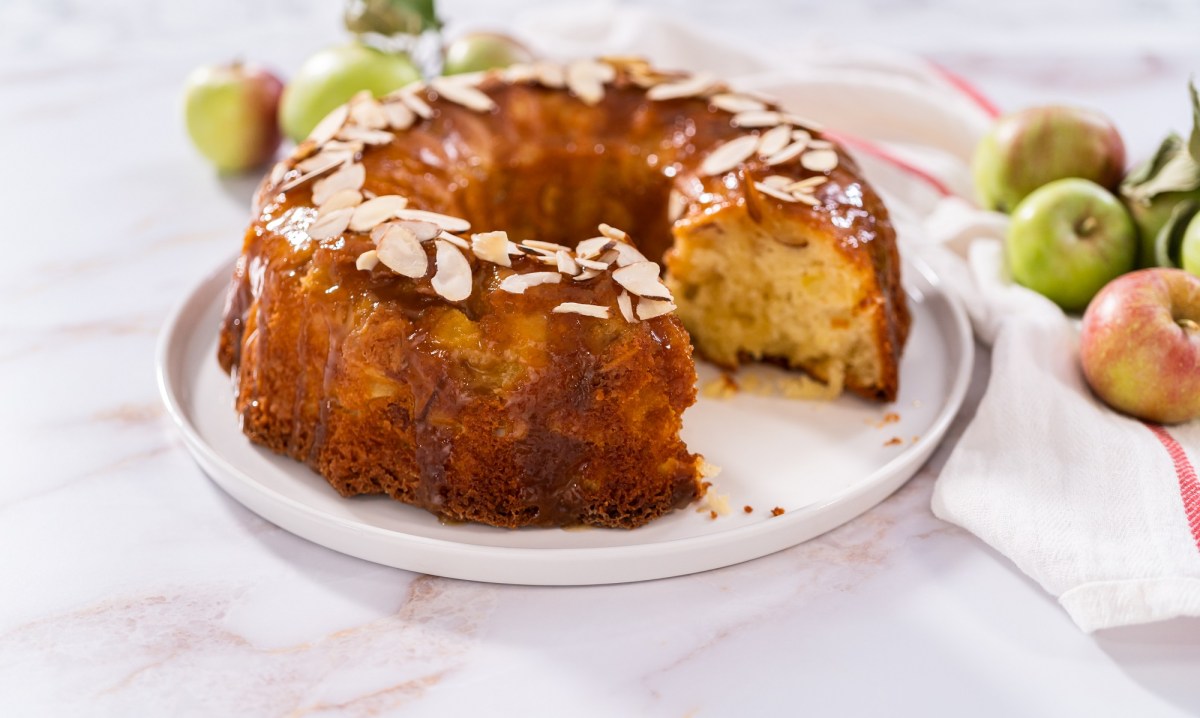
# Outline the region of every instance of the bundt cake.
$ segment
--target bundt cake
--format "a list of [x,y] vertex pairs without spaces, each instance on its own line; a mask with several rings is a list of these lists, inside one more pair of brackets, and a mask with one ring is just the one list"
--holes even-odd
[[870,398],[892,400],[909,319],[900,283],[895,239],[885,208],[848,158],[813,125],[756,96],[734,92],[711,77],[659,72],[640,60],[611,58],[565,65],[539,63],[415,84],[378,101],[365,94],[335,111],[263,181],[234,277],[220,334],[219,360],[233,378],[243,431],[256,443],[310,464],[342,495],[384,494],[450,519],[507,527],[569,525],[635,527],[703,495],[706,464],[679,439],[682,413],[696,398],[692,348],[721,366],[768,359]]

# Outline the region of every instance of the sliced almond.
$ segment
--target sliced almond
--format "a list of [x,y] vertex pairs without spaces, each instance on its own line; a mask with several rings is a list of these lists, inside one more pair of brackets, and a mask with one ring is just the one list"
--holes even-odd
[[756,135],[742,135],[721,145],[711,152],[703,161],[700,168],[702,174],[709,175],[719,175],[735,168],[748,159],[756,152],[759,140]]
[[335,237],[346,231],[354,211],[354,208],[340,208],[325,213],[319,212],[313,223],[309,226],[307,233],[311,238],[320,240]]
[[772,175],[765,177],[761,182],[776,188],[782,188],[787,187],[795,182],[792,178],[781,175]]
[[335,150],[331,149],[321,151],[314,155],[297,162],[295,168],[303,173],[317,172],[333,168],[353,161],[355,153],[348,150]]
[[517,63],[501,69],[500,75],[503,80],[511,84],[516,84],[536,81],[538,73],[537,69],[532,63]]
[[702,95],[714,87],[717,81],[713,76],[707,73],[697,73],[687,78],[674,82],[667,82],[656,85],[648,90],[646,94],[647,98],[654,101],[661,101],[694,97]]
[[319,145],[323,144],[333,138],[345,123],[349,116],[349,108],[345,105],[341,105],[332,111],[317,124],[308,135],[308,139]]
[[761,111],[749,111],[736,114],[732,119],[733,126],[744,128],[750,128],[773,127],[778,125],[784,120],[779,112],[770,110],[763,110]]
[[435,242],[436,248],[436,272],[432,279],[432,286],[435,292],[449,301],[462,301],[470,296],[473,285],[473,276],[469,262],[460,250],[450,243],[438,238]]
[[719,109],[734,114],[745,112],[767,110],[767,105],[763,101],[741,94],[733,93],[721,93],[710,98],[710,103]]
[[756,189],[765,194],[785,202],[792,203],[797,201],[792,194],[780,188],[768,184],[764,182],[755,182],[754,185]]
[[556,254],[556,263],[559,272],[572,276],[579,274],[580,267],[570,252],[563,250],[559,250]]
[[544,86],[555,89],[560,89],[565,87],[565,73],[562,66],[548,62],[536,62],[534,65],[536,75],[539,82]]
[[555,243],[536,240],[524,240],[519,244],[529,247],[547,252],[553,254],[559,251],[569,249],[562,245]]
[[388,126],[395,130],[403,130],[409,128],[414,123],[416,116],[412,109],[401,100],[385,102],[382,106],[382,110],[387,119]]
[[565,302],[553,308],[551,313],[561,314],[572,313],[592,317],[604,319],[609,318],[609,308],[601,305],[589,304],[570,302]]
[[428,270],[428,257],[425,250],[411,231],[399,225],[392,224],[387,227],[378,243],[377,253],[381,262],[391,270],[403,276],[416,279],[425,276]]
[[592,259],[578,258],[575,259],[579,266],[583,267],[590,270],[603,271],[608,269],[611,263],[603,262]]
[[608,237],[601,236],[587,239],[581,241],[576,245],[575,253],[578,258],[585,259],[591,259],[612,248],[615,242]]
[[811,194],[803,192],[793,192],[792,195],[796,201],[812,206],[820,206],[821,202],[816,197]]
[[503,279],[499,285],[499,289],[513,294],[523,294],[528,288],[545,284],[560,283],[562,274],[556,272],[534,272],[522,274],[513,274]]
[[440,231],[436,238],[446,241],[463,250],[470,250],[470,242],[464,238],[449,232],[444,231]]
[[786,188],[789,192],[812,191],[817,187],[829,181],[826,176],[816,175],[789,184]]
[[349,112],[349,119],[352,123],[365,129],[376,130],[384,129],[388,124],[388,119],[380,103],[367,93],[365,97],[358,99],[351,104]]
[[829,149],[818,149],[805,152],[800,159],[800,164],[806,169],[816,172],[826,172],[831,171],[837,167],[839,161],[836,151]]
[[358,190],[352,189],[342,189],[327,198],[320,206],[321,211],[331,211],[336,209],[357,207],[363,200],[363,196]]
[[324,205],[329,198],[343,190],[360,190],[365,180],[365,169],[363,165],[358,163],[352,163],[343,166],[335,172],[324,178],[316,181],[313,185],[312,197],[313,203],[319,206]]
[[574,281],[585,281],[596,277],[603,273],[602,271],[594,269],[585,269],[574,277]]
[[[413,232],[419,241],[424,242],[429,241],[436,238],[442,231],[441,227],[429,221],[405,219],[397,223]],[[406,210],[400,214],[410,212],[413,210]]]
[[791,141],[791,136],[792,126],[784,124],[774,127],[760,135],[759,143],[757,151],[759,156],[765,158],[775,154],[786,147]]
[[341,140],[335,139],[329,141],[323,145],[322,152],[331,152],[338,151],[347,152],[353,155],[359,153],[364,149],[364,143],[357,140]]
[[397,95],[401,102],[411,110],[418,116],[424,119],[431,119],[434,115],[434,110],[425,99],[418,94],[425,87],[420,83],[418,83],[400,91]]
[[582,60],[569,63],[565,70],[565,80],[567,88],[582,101],[588,105],[597,105],[603,98],[605,93],[604,84],[614,79],[614,69],[609,65],[589,60]]
[[431,88],[445,99],[477,112],[489,112],[497,108],[496,103],[485,93],[473,86],[467,81],[456,79],[456,76],[434,78],[431,82]]
[[835,145],[831,141],[823,139],[811,139],[808,144],[810,149],[833,149]]
[[601,235],[620,242],[631,242],[630,235],[624,231],[601,222],[597,228]]
[[395,214],[396,218],[404,220],[414,220],[426,222],[436,225],[440,230],[459,233],[469,231],[470,223],[464,219],[424,210],[410,209],[403,209]]
[[378,265],[380,261],[376,250],[369,250],[359,255],[356,260],[356,268],[361,271],[371,271]]
[[625,320],[629,323],[637,323],[638,321],[634,311],[631,296],[626,292],[622,291],[617,298],[618,309]]
[[471,248],[476,257],[486,261],[506,267],[511,267],[512,265],[508,252],[509,239],[507,234],[504,230],[472,234]]
[[349,226],[352,231],[365,232],[390,219],[394,218],[398,212],[407,206],[407,199],[399,195],[383,195],[368,200],[356,207]]
[[615,262],[618,267],[624,267],[634,264],[648,261],[644,255],[631,244],[620,242],[615,244],[613,248],[617,255]]
[[279,184],[290,169],[286,162],[277,162],[273,166],[268,178],[267,183],[267,187],[274,187]]
[[613,280],[632,293],[641,297],[668,300],[672,298],[669,290],[659,279],[660,268],[656,262],[643,261],[615,269],[612,274]]
[[636,312],[638,318],[642,320],[647,320],[670,313],[678,307],[671,301],[642,298],[638,300]]
[[794,142],[778,152],[765,159],[765,163],[769,166],[774,166],[786,163],[793,160],[804,152],[806,148],[806,142],[802,141],[794,141]]
[[370,129],[353,125],[347,125],[340,130],[336,136],[339,139],[345,141],[355,141],[374,146],[389,144],[396,138],[393,133],[383,130]]

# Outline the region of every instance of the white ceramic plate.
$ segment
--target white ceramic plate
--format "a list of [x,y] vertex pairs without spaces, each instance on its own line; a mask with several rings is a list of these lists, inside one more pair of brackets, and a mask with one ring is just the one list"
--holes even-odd
[[[635,530],[500,529],[479,525],[444,525],[427,512],[380,497],[342,498],[308,467],[253,445],[240,433],[229,380],[216,363],[217,330],[232,266],[231,261],[202,282],[167,322],[158,349],[158,377],[163,398],[197,462],[217,484],[252,511],[287,530],[331,549],[386,565],[448,577],[495,582],[549,585],[618,583],[688,574],[746,561],[801,543],[852,519],[883,500],[911,477],[932,453],[961,404],[971,373],[973,341],[964,310],[940,286],[929,268],[907,262],[904,276],[914,320],[901,368],[901,393],[896,403],[882,406],[847,396],[833,402],[809,402],[742,393],[726,400],[702,397],[685,415],[684,437],[689,447],[723,468],[712,490],[728,496],[733,512],[712,520],[707,510],[682,509]],[[699,368],[701,386],[718,376],[711,367]],[[757,367],[744,371],[768,375],[775,369]],[[888,412],[900,419],[884,423]],[[786,512],[772,517],[773,507]]]

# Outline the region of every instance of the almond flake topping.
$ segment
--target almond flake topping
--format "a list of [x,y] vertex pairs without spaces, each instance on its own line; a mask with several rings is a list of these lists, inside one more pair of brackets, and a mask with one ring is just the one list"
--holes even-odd
[[397,212],[404,209],[407,205],[407,198],[397,195],[385,195],[370,199],[355,208],[354,213],[349,226],[352,231],[365,232],[386,221],[395,217]]
[[403,276],[416,279],[423,277],[428,269],[428,259],[425,250],[412,232],[406,228],[395,224],[390,224],[382,234],[376,251],[380,261],[391,270]]
[[648,261],[644,255],[631,244],[619,242],[614,245],[613,249],[617,255],[615,260],[618,267],[624,267],[629,265]]
[[756,135],[746,134],[733,139],[719,146],[706,157],[700,168],[702,174],[709,175],[719,175],[735,168],[748,159],[756,152],[759,140]]
[[580,270],[579,266],[574,258],[568,250],[559,250],[556,254],[556,263],[559,272],[572,276],[578,274]]
[[610,65],[589,60],[582,60],[569,63],[565,70],[565,81],[568,89],[587,105],[597,105],[603,98],[605,93],[604,84],[612,81],[615,77],[615,69]]
[[637,323],[638,320],[634,312],[631,296],[626,292],[622,290],[617,299],[618,309],[625,320],[629,323]]
[[643,320],[647,320],[670,313],[678,307],[671,301],[643,298],[638,300],[636,313],[638,318]]
[[558,314],[573,313],[596,318],[607,319],[609,316],[609,308],[605,306],[571,302],[564,302],[553,308],[552,312]]
[[513,294],[524,294],[526,289],[544,284],[552,284],[561,282],[561,274],[557,272],[533,272],[522,274],[513,274],[503,279],[499,285],[499,289]]
[[308,135],[308,139],[314,142],[318,145],[322,145],[332,139],[345,123],[349,116],[349,107],[344,104],[337,107],[318,123]]
[[537,69],[533,64],[527,63],[517,63],[504,68],[500,72],[501,78],[506,82],[514,84],[532,82],[536,80],[538,74]]
[[432,286],[435,292],[449,301],[461,301],[467,299],[471,294],[473,283],[471,266],[461,251],[452,244],[438,238],[435,242],[436,248],[436,272],[432,279]]
[[379,258],[376,250],[369,250],[359,255],[356,260],[356,268],[361,271],[369,271],[374,269],[379,263]]
[[388,125],[387,117],[382,108],[381,104],[372,97],[368,91],[352,99],[349,114],[349,118],[353,124],[369,130],[382,130]]
[[382,104],[382,110],[387,119],[388,126],[395,130],[403,130],[409,128],[414,123],[416,116],[414,112],[402,101],[393,101]]
[[315,220],[308,228],[307,232],[310,237],[317,240],[328,239],[342,234],[347,228],[354,210],[350,208],[339,208],[326,213],[319,212]]
[[672,189],[669,195],[668,202],[668,219],[673,222],[681,218],[686,211],[689,204],[688,198],[675,189]]
[[470,223],[463,219],[429,211],[414,209],[403,209],[395,213],[396,219],[424,221],[436,225],[439,229],[449,232],[467,232],[470,228]]
[[660,269],[657,263],[646,261],[642,261],[619,268],[613,271],[612,276],[613,280],[632,293],[642,297],[671,301],[672,296],[667,287],[660,281],[659,276]]
[[710,102],[717,108],[733,114],[745,112],[766,110],[768,106],[764,102],[745,95],[733,93],[721,93],[710,98]]
[[493,231],[473,234],[471,238],[471,249],[477,258],[505,267],[511,267],[511,260],[509,256],[508,248],[511,243],[506,232],[502,231]]
[[339,140],[361,142],[367,145],[384,145],[390,143],[395,140],[395,135],[389,131],[370,129],[354,125],[347,125],[340,130],[336,136]]
[[621,242],[631,242],[629,234],[624,231],[601,222],[597,228],[601,235],[610,239]]
[[396,92],[395,96],[416,115],[424,119],[431,119],[434,115],[434,110],[422,96],[416,94],[424,89],[423,83],[416,82]]
[[362,193],[355,189],[342,189],[329,196],[319,207],[322,211],[346,208],[352,208],[358,206],[363,200]]
[[838,166],[838,156],[835,150],[828,149],[809,150],[800,157],[800,164],[806,169],[816,172],[824,172],[831,171]]
[[660,101],[700,96],[712,89],[717,83],[716,78],[706,73],[697,73],[689,77],[676,81],[657,84],[649,89],[646,94],[647,98],[654,101]]
[[765,110],[763,111],[750,111],[739,113],[731,119],[735,127],[750,128],[774,127],[780,124],[784,120],[778,111]]
[[775,154],[786,147],[791,141],[791,125],[779,125],[767,131],[761,135],[757,152],[759,156],[765,158]]
[[807,146],[805,141],[794,141],[794,142],[778,152],[765,159],[765,163],[769,166],[774,166],[792,161],[803,153]]
[[754,182],[755,188],[765,194],[785,202],[793,203],[797,201],[795,197],[790,193],[783,190],[775,186],[762,182]]
[[363,186],[365,179],[365,169],[363,165],[356,163],[352,163],[343,166],[334,173],[323,179],[318,180],[313,184],[312,191],[313,203],[319,206],[324,205],[327,200],[335,194],[345,189],[360,190]]
[[587,259],[577,256],[576,261],[578,265],[590,270],[603,271],[608,269],[611,263],[599,261],[592,259]]
[[471,245],[469,241],[464,238],[449,232],[444,231],[440,231],[437,238],[448,242],[463,250],[469,250]]
[[470,80],[454,79],[458,76],[434,78],[431,82],[431,88],[446,100],[463,106],[476,112],[489,112],[496,109],[497,105],[492,98],[472,85]]
[[596,277],[601,274],[601,270],[591,269],[584,269],[582,272],[574,277],[574,281],[585,281]]
[[565,86],[565,73],[562,66],[551,62],[540,61],[533,64],[538,81],[543,85],[549,88],[560,89]]
[[605,236],[584,239],[578,243],[575,250],[576,257],[580,259],[591,259],[612,248],[616,242]]
[[353,161],[355,153],[348,150],[328,149],[322,149],[320,152],[297,162],[294,168],[303,173],[319,173],[345,163]]

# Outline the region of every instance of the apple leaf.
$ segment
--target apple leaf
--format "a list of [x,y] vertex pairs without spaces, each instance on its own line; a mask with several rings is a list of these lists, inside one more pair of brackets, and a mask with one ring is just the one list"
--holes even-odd
[[400,35],[419,35],[426,31],[440,29],[442,24],[436,13],[435,0],[346,0],[344,15],[344,24],[349,31],[359,35],[372,33],[388,37]]
[[1200,96],[1193,78],[1189,83],[1190,96],[1192,107],[1193,124],[1192,131],[1190,136],[1188,149],[1191,156],[1196,162],[1200,163]]
[[1168,192],[1183,192],[1200,188],[1200,162],[1193,158],[1180,135],[1172,133],[1162,143],[1154,155],[1144,164],[1128,174],[1121,184],[1120,192],[1129,201],[1147,204],[1157,195]]
[[1182,245],[1185,233],[1191,221],[1200,211],[1200,202],[1190,201],[1179,202],[1174,208],[1168,220],[1155,238],[1155,262],[1158,267],[1177,267],[1181,266]]

